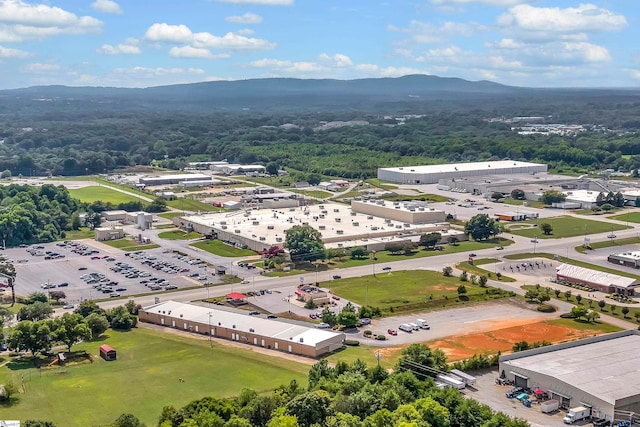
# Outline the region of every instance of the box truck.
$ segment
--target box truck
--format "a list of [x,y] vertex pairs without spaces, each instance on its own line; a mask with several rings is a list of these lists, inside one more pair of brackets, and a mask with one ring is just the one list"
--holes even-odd
[[431,328],[430,327],[426,321],[422,319],[417,319],[415,323],[422,329],[423,329],[427,330]]
[[466,384],[464,385],[470,386],[475,384],[476,380],[476,378],[462,371],[455,369],[451,369],[449,372],[451,375],[458,378]]
[[557,400],[553,399],[552,400],[548,400],[541,403],[541,412],[544,413],[550,413],[555,411],[559,409],[561,403]]
[[446,384],[451,387],[455,388],[459,390],[465,388],[465,384],[461,381],[450,376],[444,375],[437,375],[436,380]]
[[584,419],[590,416],[591,412],[591,408],[584,407],[583,405],[578,407],[570,408],[567,414],[563,419],[564,424],[572,424],[577,421]]

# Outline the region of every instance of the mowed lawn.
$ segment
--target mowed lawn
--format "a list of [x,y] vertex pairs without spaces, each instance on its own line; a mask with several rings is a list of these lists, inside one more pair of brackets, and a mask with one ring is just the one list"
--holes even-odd
[[109,202],[115,204],[117,204],[135,201],[141,201],[146,204],[146,202],[142,201],[140,198],[133,196],[102,186],[89,186],[81,188],[69,190],[71,197],[75,198],[87,203],[91,203],[97,201]]
[[[558,216],[560,217],[542,218],[520,222],[506,224],[507,229],[506,233],[514,234],[525,237],[543,239],[553,239],[578,236],[588,234],[596,234],[632,228],[622,225],[567,216]],[[539,225],[543,223],[547,223],[551,225],[553,229],[552,234],[546,235],[539,229]],[[534,224],[538,226],[530,227]],[[519,228],[525,226],[527,228]]]
[[[469,282],[461,282],[458,276],[446,277],[440,272],[420,270],[410,271],[393,271],[355,278],[333,280],[328,286],[333,293],[361,305],[367,304],[381,309],[384,315],[391,315],[395,313],[434,309],[474,302],[485,301],[509,296],[509,293],[493,288],[482,288],[478,285],[473,285]],[[463,283],[467,291],[466,297],[458,298],[457,288]]]
[[256,255],[256,252],[249,249],[241,249],[227,244],[219,240],[207,240],[203,241],[199,241],[190,245],[219,256],[226,257],[240,257]]
[[[19,384],[22,375],[25,382],[26,391],[13,406],[0,406],[0,419],[36,419],[51,420],[56,426],[81,427],[107,424],[114,421],[121,413],[131,412],[149,426],[155,425],[164,405],[172,405],[178,408],[192,401],[206,396],[227,397],[237,396],[243,387],[265,392],[294,379],[304,387],[309,366],[291,361],[217,344],[210,348],[208,340],[194,339],[154,330],[141,328],[128,332],[107,332],[108,337],[101,342],[84,343],[74,346],[74,350],[85,349],[94,356],[94,362],[68,367],[43,368],[41,373],[35,368],[12,370],[6,366],[0,368],[0,383],[12,379]],[[118,361],[106,362],[100,358],[98,348],[105,342],[117,350]]]
[[181,230],[174,230],[170,231],[160,232],[157,237],[168,240],[189,240],[199,238],[203,236],[196,232],[190,232],[186,233]]
[[179,198],[167,202],[167,205],[172,208],[177,209],[184,211],[199,212],[197,211],[205,212],[220,211],[221,209],[195,199]]
[[625,213],[623,213],[615,215],[608,216],[608,218],[614,219],[620,221],[631,222],[636,223],[640,223],[640,212],[634,211],[628,211]]

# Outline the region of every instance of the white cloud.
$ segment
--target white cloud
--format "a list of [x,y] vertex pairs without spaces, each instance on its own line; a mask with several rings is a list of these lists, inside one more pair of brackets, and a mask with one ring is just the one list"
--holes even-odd
[[123,12],[119,5],[115,1],[109,0],[96,0],[91,5],[92,8],[103,13],[120,14]]
[[243,29],[240,29],[234,32],[237,33],[235,34],[247,36],[248,35],[252,35],[255,33],[254,30],[247,28]]
[[388,30],[390,31],[408,34],[410,35],[409,42],[424,44],[441,43],[457,37],[470,37],[480,31],[485,30],[484,26],[472,22],[466,23],[446,22],[439,26],[426,22],[412,20],[407,28],[401,28],[389,25]]
[[172,75],[178,75],[187,74],[198,75],[205,74],[204,70],[197,68],[186,68],[177,67],[167,68],[161,67],[153,68],[138,66],[131,68],[118,68],[114,70],[115,74],[134,75],[153,77]]
[[435,5],[441,6],[456,5],[454,6],[473,4],[479,4],[491,6],[504,7],[514,6],[515,5],[525,3],[531,0],[431,0],[431,3]]
[[490,47],[494,47],[504,49],[519,49],[523,47],[523,44],[513,39],[509,38],[504,38],[494,43],[488,43],[487,46]]
[[29,53],[21,50],[0,46],[0,58],[25,58],[31,56]]
[[0,3],[0,41],[20,42],[64,34],[86,34],[100,31],[102,27],[102,21],[89,16],[78,16],[61,8],[43,4],[37,5],[32,5],[20,0],[5,0]]
[[131,38],[122,43],[115,46],[109,44],[105,44],[96,50],[97,53],[108,55],[130,55],[139,54],[142,52],[138,45],[138,40]]
[[41,74],[55,73],[60,71],[61,67],[55,64],[37,63],[28,64],[20,70],[26,73]]
[[253,38],[248,37],[235,33],[230,32],[221,37],[204,32],[194,34],[193,41],[193,46],[198,47],[202,47],[218,49],[247,50],[270,50],[275,48],[276,44],[263,39]]
[[497,24],[502,27],[517,34],[522,38],[529,39],[552,40],[564,35],[572,39],[579,38],[584,39],[583,33],[597,33],[621,30],[627,25],[626,18],[622,15],[616,14],[606,9],[599,8],[591,4],[582,4],[575,8],[540,8],[524,4],[513,7],[507,12],[498,17]]
[[154,42],[177,43],[187,43],[191,41],[193,37],[193,34],[189,28],[185,25],[172,25],[164,23],[155,23],[145,32],[144,39]]
[[607,49],[604,47],[584,42],[577,43],[565,42],[563,45],[565,56],[572,59],[577,58],[587,62],[606,62],[611,60],[611,57]]
[[267,6],[294,5],[294,0],[215,0],[222,3],[243,4],[265,5]]
[[189,46],[183,46],[181,47],[172,47],[169,52],[169,55],[176,58],[202,58],[209,59],[213,58],[213,54],[207,49],[203,48],[196,48]]
[[226,21],[235,24],[247,25],[254,24],[260,24],[264,19],[259,15],[251,13],[246,13],[239,16],[230,16],[225,18]]
[[[194,33],[185,25],[171,25],[164,23],[155,23],[146,32],[144,37],[146,41],[186,45],[196,49],[217,49],[240,50],[268,50],[276,48],[276,44],[263,39],[247,37],[239,32],[230,32],[222,36],[217,36],[207,32]],[[240,32],[247,33],[246,29]]]
[[346,67],[354,65],[351,60],[348,56],[341,54],[337,54],[333,56],[330,56],[324,53],[319,56],[319,61],[325,64],[330,66],[341,67]]
[[321,71],[325,68],[315,62],[305,61],[301,61],[295,62],[286,60],[269,59],[265,58],[259,60],[253,61],[249,64],[253,67],[258,68],[268,68],[280,72],[284,72],[289,74],[293,74],[315,72]]

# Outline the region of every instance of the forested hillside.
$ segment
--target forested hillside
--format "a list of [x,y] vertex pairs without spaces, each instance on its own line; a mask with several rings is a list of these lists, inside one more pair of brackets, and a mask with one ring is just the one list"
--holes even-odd
[[[7,175],[78,175],[109,172],[135,165],[148,165],[155,161],[176,169],[189,161],[226,159],[231,162],[263,164],[308,173],[350,177],[372,177],[380,167],[442,162],[476,161],[506,158],[550,163],[551,167],[581,170],[608,168],[631,170],[640,167],[640,143],[637,132],[640,127],[640,97],[636,91],[537,90],[507,87],[487,82],[469,82],[425,76],[409,76],[402,79],[370,79],[348,84],[334,81],[315,81],[314,85],[305,81],[285,79],[239,82],[218,82],[144,89],[73,88],[49,87],[0,92],[0,169]],[[552,123],[588,125],[591,130],[573,135],[519,135],[507,124],[486,119],[516,116],[539,116]],[[326,122],[351,120],[367,122],[351,126],[320,127]],[[243,110],[232,102],[234,92],[254,108]],[[394,119],[403,115],[419,115],[403,121]],[[299,107],[305,98],[314,108]],[[288,112],[278,108],[288,102]]]

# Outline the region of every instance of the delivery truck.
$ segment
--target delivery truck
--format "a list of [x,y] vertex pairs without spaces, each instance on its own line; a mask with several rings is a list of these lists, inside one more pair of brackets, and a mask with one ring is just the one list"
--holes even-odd
[[476,378],[462,371],[455,369],[451,369],[448,373],[457,378],[458,378],[466,384],[464,385],[470,386],[475,384],[476,380]]
[[543,413],[550,413],[555,411],[559,409],[561,403],[557,400],[553,399],[552,400],[548,400],[543,402],[540,404],[542,414]]
[[572,424],[577,421],[584,419],[590,416],[591,412],[591,408],[584,407],[583,405],[578,407],[570,408],[567,414],[563,419],[564,424]]
[[426,321],[422,319],[418,319],[414,322],[422,329],[426,329],[426,330],[430,329],[430,327]]
[[449,386],[457,389],[460,390],[465,388],[465,384],[461,381],[450,376],[444,375],[440,374],[442,375],[437,375],[436,380]]

